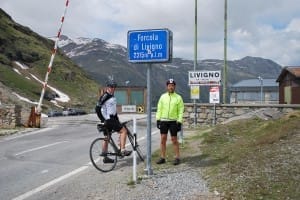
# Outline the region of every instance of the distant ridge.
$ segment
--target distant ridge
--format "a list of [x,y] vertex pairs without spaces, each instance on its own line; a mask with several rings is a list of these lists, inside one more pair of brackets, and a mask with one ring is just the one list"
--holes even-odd
[[[145,64],[133,64],[128,62],[126,47],[119,45],[110,44],[102,39],[93,38],[83,38],[71,39],[66,36],[62,36],[59,45],[63,52],[82,68],[94,79],[100,84],[104,83],[108,76],[114,77],[121,85],[128,81],[129,81],[129,85],[139,85],[146,86],[146,70],[147,68]],[[155,85],[153,92],[153,103],[156,103],[159,96],[165,89],[165,80],[169,78],[173,78],[178,82],[177,87],[177,91],[183,95],[185,102],[190,102],[190,90],[188,84],[188,72],[193,70],[194,61],[180,58],[173,58],[172,63],[156,64],[152,64],[152,84]],[[228,86],[244,79],[256,78],[260,76],[264,78],[271,78],[276,79],[280,73],[282,67],[271,60],[257,57],[251,57],[247,56],[239,60],[228,61]],[[221,70],[222,72],[224,62],[223,60],[213,59],[207,59],[205,60],[199,60],[197,64],[196,70]],[[208,102],[208,87],[202,87],[201,98],[200,102]]]
[[[62,35],[59,44],[60,47],[53,64],[53,68],[49,78],[49,84],[62,91],[70,97],[70,101],[66,103],[62,103],[61,106],[72,107],[72,106],[81,107],[88,109],[93,109],[98,90],[99,85],[103,85],[108,78],[112,77],[117,81],[119,85],[140,86],[146,86],[147,64],[133,64],[128,62],[126,47],[116,44],[111,44],[99,38],[78,38],[72,39]],[[40,95],[42,84],[34,80],[29,79],[25,75],[21,76],[13,69],[19,67],[14,63],[18,62],[28,66],[28,70],[20,69],[21,73],[31,73],[43,81],[46,72],[50,57],[50,53],[53,47],[53,41],[39,35],[28,28],[14,22],[10,16],[0,9],[0,26],[1,30],[0,35],[0,79],[2,90],[11,91],[6,93],[10,96],[0,96],[0,102],[21,102],[11,93],[14,92],[33,101],[37,101]],[[154,107],[161,93],[165,91],[165,81],[169,78],[174,78],[177,83],[177,92],[182,95],[186,103],[191,102],[190,97],[190,90],[188,84],[188,72],[193,70],[194,61],[180,58],[173,58],[171,63],[156,64],[152,64],[152,102]],[[282,67],[271,60],[258,57],[246,57],[239,60],[228,61],[228,87],[241,80],[260,77],[276,79],[280,74]],[[196,70],[223,70],[223,60],[213,59],[206,59],[204,60],[198,60]],[[57,95],[47,89],[47,96],[48,100],[44,101],[44,109],[51,109],[56,107],[50,100]],[[208,87],[203,86],[201,89],[199,102],[208,102]]]

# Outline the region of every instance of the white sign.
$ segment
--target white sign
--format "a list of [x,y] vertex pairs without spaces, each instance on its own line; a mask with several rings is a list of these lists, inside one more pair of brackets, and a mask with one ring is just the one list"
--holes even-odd
[[136,112],[136,105],[122,105],[122,112],[126,113],[131,112],[137,113]]
[[210,101],[208,102],[213,103],[220,103],[219,94],[219,87],[217,86],[215,87],[211,87],[210,90],[210,99],[209,97]]
[[220,85],[221,79],[221,71],[189,71],[189,78],[188,76],[189,85],[202,85],[213,86]]

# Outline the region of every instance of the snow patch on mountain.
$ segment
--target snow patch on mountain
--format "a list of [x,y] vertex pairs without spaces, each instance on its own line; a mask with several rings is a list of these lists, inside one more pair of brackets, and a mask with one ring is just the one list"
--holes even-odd
[[[69,96],[68,95],[49,85],[47,85],[47,87],[56,93],[58,97],[55,98],[55,100],[50,101],[57,106],[60,107],[57,102],[57,101],[62,102],[69,102],[70,100]],[[20,100],[33,104],[37,105],[37,102],[34,102],[14,92],[13,94],[19,98]],[[13,61],[22,69],[27,69],[29,68],[25,65],[17,61]],[[34,75],[30,73],[29,72],[30,76],[43,85],[44,85],[44,82],[40,80]],[[14,71],[20,75],[23,75],[18,69],[14,68],[13,69]],[[30,80],[31,79],[27,76],[25,76],[25,78]]]
[[21,63],[17,61],[13,62],[21,68],[23,69],[27,69],[30,67],[26,66],[28,65],[22,64]]
[[62,40],[64,39],[59,40],[58,45],[60,47],[66,46],[67,45],[73,43],[73,41],[72,40],[68,38],[69,39]]
[[79,37],[81,38],[77,38],[73,39],[73,42],[78,45],[85,45],[92,42],[93,40],[94,39]]
[[38,104],[38,102],[34,102],[24,97],[23,97],[20,95],[14,92],[11,94],[13,94],[19,98],[17,99],[19,99],[26,102],[36,105]]
[[[59,97],[56,97],[55,100],[62,102],[67,102],[71,99],[66,94],[60,91],[55,88],[50,86],[51,85],[47,85],[47,87],[51,89],[53,91],[58,94]],[[32,74],[30,74],[34,79],[43,84],[44,84],[44,82],[40,80],[35,76]]]
[[18,69],[14,68],[13,69],[14,71],[20,75],[22,75],[19,71]]

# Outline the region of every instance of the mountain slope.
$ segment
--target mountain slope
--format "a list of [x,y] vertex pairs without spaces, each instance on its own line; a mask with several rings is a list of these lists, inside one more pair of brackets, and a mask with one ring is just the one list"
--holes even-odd
[[[77,106],[92,109],[97,95],[98,84],[102,85],[109,77],[113,77],[117,81],[119,85],[140,86],[147,86],[147,64],[134,64],[128,62],[126,48],[119,45],[113,45],[108,43],[101,39],[79,38],[73,40],[63,35],[60,41],[60,50],[57,52],[49,78],[49,85],[58,89],[70,97],[70,101],[66,102],[57,102],[59,106]],[[34,102],[38,101],[42,87],[41,83],[44,79],[50,59],[51,51],[54,45],[53,41],[44,38],[33,32],[28,28],[15,23],[4,11],[0,9],[0,81],[2,84],[0,91],[9,90],[13,91],[0,96],[0,102],[20,102],[12,92],[14,92],[29,99]],[[155,105],[161,93],[165,91],[165,81],[169,78],[174,78],[177,83],[177,92],[182,94],[185,102],[190,102],[190,90],[188,84],[188,71],[193,71],[194,66],[193,61],[179,58],[173,58],[171,63],[157,64],[152,64],[152,73],[151,77],[152,91],[152,105]],[[270,60],[261,58],[250,57],[246,57],[240,60],[228,61],[228,86],[244,79],[255,78],[259,76],[266,78],[277,78],[281,71],[281,66]],[[198,61],[196,70],[222,70],[223,66],[224,60],[208,59]],[[208,102],[208,86],[201,86],[200,102]],[[54,91],[47,88],[46,98],[50,100],[59,95]],[[44,100],[44,109],[51,109],[56,105]]]
[[[59,45],[63,52],[86,71],[89,75],[99,83],[104,83],[108,76],[113,76],[120,85],[125,85],[125,81],[131,81],[129,85],[140,86],[146,86],[146,76],[147,64],[133,64],[128,62],[127,51],[125,47],[118,45],[112,45],[100,39],[80,38],[72,40],[66,36],[62,36]],[[182,94],[185,102],[190,102],[190,90],[188,84],[188,71],[193,71],[194,61],[177,58],[173,58],[172,63],[158,64],[152,64],[152,86],[153,90],[152,95],[153,103],[156,103],[161,92],[165,90],[165,80],[169,78],[173,78],[178,82],[177,87],[177,91]],[[260,76],[264,78],[277,78],[281,71],[281,66],[270,60],[256,57],[246,57],[240,60],[228,61],[228,86],[229,86],[241,80],[246,79],[256,78]],[[222,70],[224,65],[224,60],[208,59],[204,60],[198,61],[196,71],[203,70],[207,70],[211,71],[216,70]],[[201,98],[200,102],[208,102],[208,87],[203,86],[201,89]]]
[[[40,36],[29,29],[13,21],[11,17],[5,13],[1,8],[0,11],[0,84],[0,101],[3,103],[17,103],[29,108],[35,103],[29,103],[22,101],[16,96],[19,95],[34,102],[38,102],[40,97],[40,93],[42,89],[42,82],[46,74],[52,50],[54,46],[53,41]],[[67,102],[59,101],[59,98],[53,99],[60,96],[54,89],[47,89],[43,105],[44,111],[55,107],[74,106],[81,107],[87,109],[91,109],[94,104],[97,97],[98,86],[96,82],[89,78],[85,71],[79,67],[71,60],[59,51],[58,51],[54,60],[49,78],[48,84],[69,96],[70,100]],[[50,99],[57,100],[53,103],[49,101]],[[6,91],[13,91],[11,92],[4,92]]]

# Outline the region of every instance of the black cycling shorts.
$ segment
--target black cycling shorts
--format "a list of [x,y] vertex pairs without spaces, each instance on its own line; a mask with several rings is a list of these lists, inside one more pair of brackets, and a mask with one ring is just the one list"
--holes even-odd
[[106,120],[105,124],[108,130],[111,132],[111,131],[115,131],[119,132],[123,127],[123,126],[118,119],[114,118],[110,118],[112,119]]
[[175,121],[161,121],[160,124],[160,133],[163,134],[167,134],[168,132],[169,130],[171,135],[172,136],[177,136],[177,122]]

